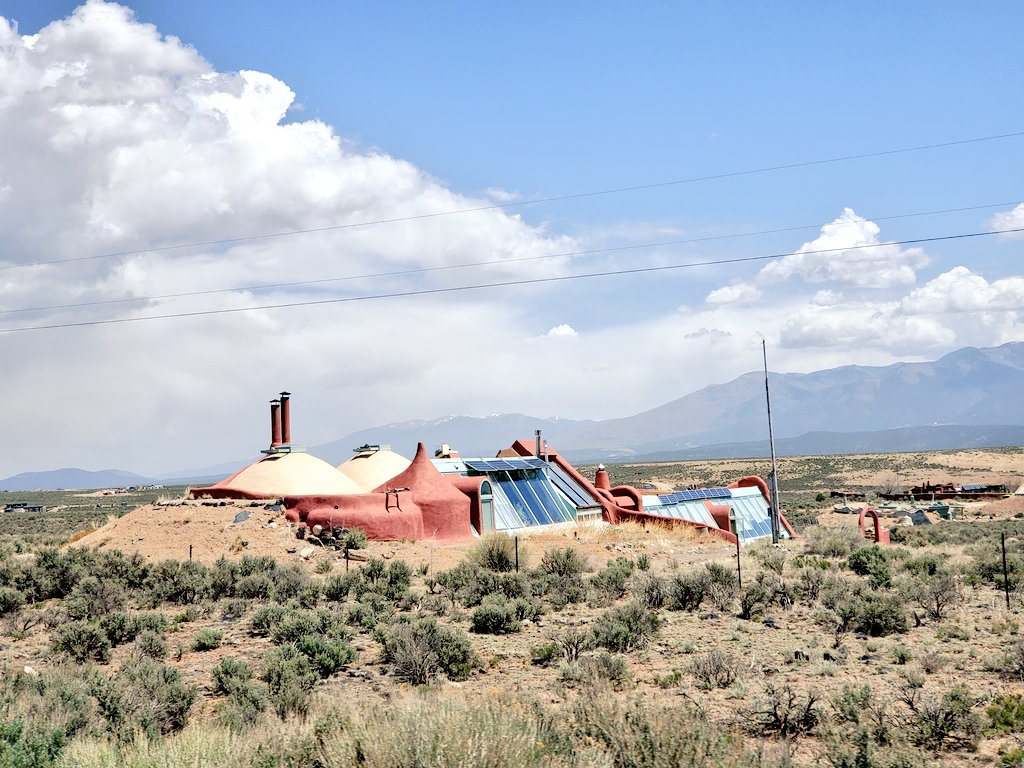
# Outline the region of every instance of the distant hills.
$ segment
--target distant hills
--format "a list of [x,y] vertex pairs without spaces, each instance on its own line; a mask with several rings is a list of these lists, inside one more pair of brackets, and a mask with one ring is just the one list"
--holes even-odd
[[[777,454],[805,455],[935,450],[1024,444],[1024,342],[1015,342],[992,348],[964,348],[928,363],[899,363],[883,367],[847,366],[804,374],[769,374]],[[329,443],[309,447],[309,452],[335,465],[349,459],[354,448],[364,444],[386,444],[411,458],[419,441],[432,448],[446,443],[466,456],[490,456],[516,439],[532,439],[537,428],[552,448],[579,462],[725,458],[767,455],[768,443],[763,372],[750,372],[722,385],[713,385],[634,416],[601,421],[579,421],[508,414],[484,417],[452,416],[434,420],[398,422],[356,432]],[[155,480],[116,470],[97,472],[58,470],[51,472],[27,473],[0,481],[0,489],[25,490],[36,488],[92,488],[144,484]],[[159,482],[196,482],[221,478],[253,459],[249,458],[234,464],[163,475]]]
[[[1024,365],[1024,343],[1010,343],[992,349],[965,348],[928,363],[900,363],[882,367],[847,366],[804,374],[769,374],[777,452],[785,455],[881,452],[1024,444]],[[518,438],[531,438],[537,428],[552,447],[576,461],[660,460],[765,455],[769,449],[763,372],[751,372],[722,385],[713,385],[638,415],[602,421],[580,421],[533,418],[517,414],[477,418],[460,416],[430,421],[404,422],[363,430],[309,451],[337,463],[349,457],[352,449],[365,443],[387,444],[410,456],[419,440],[431,447],[446,443],[467,455],[488,456]]]
[[112,470],[89,471],[71,468],[50,471],[21,473],[0,481],[0,490],[21,491],[47,489],[84,489],[115,488],[151,484],[153,481],[140,475],[119,470]]

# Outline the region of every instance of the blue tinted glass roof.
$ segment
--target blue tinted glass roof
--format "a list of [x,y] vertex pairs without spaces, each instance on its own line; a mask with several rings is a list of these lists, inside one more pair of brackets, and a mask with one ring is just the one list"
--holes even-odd
[[581,486],[569,475],[556,464],[551,463],[547,465],[549,477],[554,486],[563,494],[578,508],[599,507],[600,505],[589,493],[586,489]]

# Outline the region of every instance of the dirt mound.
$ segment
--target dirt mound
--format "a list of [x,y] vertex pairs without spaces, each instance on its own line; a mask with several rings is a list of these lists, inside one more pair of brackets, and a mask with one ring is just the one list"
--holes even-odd
[[[283,510],[267,509],[265,502],[194,500],[178,500],[167,503],[141,506],[119,518],[111,518],[106,525],[71,540],[67,545],[140,554],[152,562],[167,559],[188,560],[191,551],[192,559],[212,565],[221,555],[236,561],[244,555],[270,555],[281,561],[341,560],[342,554],[319,546],[308,552],[309,543],[296,538],[294,526],[285,519]],[[524,567],[536,567],[545,549],[572,546],[588,557],[595,567],[603,567],[606,561],[621,556],[649,555],[653,560],[693,559],[699,562],[709,559],[729,560],[734,551],[733,546],[686,528],[647,530],[638,525],[629,523],[618,526],[596,525],[556,529],[519,536]],[[370,541],[367,549],[352,553],[355,560],[375,557],[403,559],[415,568],[426,566],[430,573],[453,567],[463,559],[474,542]]]
[[127,553],[137,552],[150,560],[174,559],[185,560],[191,557],[210,564],[223,555],[236,560],[244,554],[268,554],[283,559],[305,546],[297,540],[289,522],[285,520],[283,511],[267,510],[261,501],[254,506],[248,502],[228,503],[195,501],[141,506],[119,518],[111,518],[106,525],[71,541],[68,545],[106,550],[120,550]]

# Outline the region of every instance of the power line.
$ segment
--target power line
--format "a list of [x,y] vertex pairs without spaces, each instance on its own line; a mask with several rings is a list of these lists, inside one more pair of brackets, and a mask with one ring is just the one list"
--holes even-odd
[[[323,305],[440,294],[605,277],[650,273],[696,267],[722,265],[771,260],[782,258],[791,254],[787,252],[776,254],[624,269],[560,276],[533,278],[470,285],[314,300],[248,307],[196,311],[137,317],[100,320],[0,329],[0,333],[9,333],[129,323],[268,310]],[[804,255],[842,252],[897,245],[901,246],[1023,232],[1022,227],[1009,229],[957,234],[873,244],[804,251]]]
[[342,224],[233,237],[207,241],[201,241],[53,260],[29,262],[0,266],[0,270],[70,263],[176,250],[325,232],[451,216],[484,211],[507,209],[532,205],[670,187],[709,181],[763,174],[786,170],[944,148],[1024,136],[1024,131],[1007,133],[929,144],[776,165],[667,181],[575,193],[452,210]]
[[[11,309],[0,309],[0,315],[63,309],[73,309],[108,305],[231,293],[318,285],[327,283],[387,277],[395,277],[450,270],[510,264],[558,258],[595,255],[633,250],[671,246],[782,233],[819,228],[821,224],[813,224],[738,233],[656,242],[506,259],[498,259],[460,264],[402,270],[277,283],[146,296],[140,296],[64,304]],[[978,205],[930,211],[869,217],[869,221],[882,221],[1019,205],[1019,200],[1000,203]],[[860,219],[832,224],[859,224]]]

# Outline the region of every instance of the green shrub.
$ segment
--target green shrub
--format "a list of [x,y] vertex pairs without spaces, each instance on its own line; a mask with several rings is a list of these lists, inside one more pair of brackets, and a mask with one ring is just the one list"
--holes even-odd
[[146,657],[159,661],[165,659],[168,653],[168,645],[166,640],[162,634],[149,630],[142,630],[135,640],[135,645],[139,653]]
[[986,709],[987,723],[987,732],[991,734],[1012,734],[1024,733],[1024,695],[1011,693],[996,696]]
[[273,630],[282,620],[285,614],[285,607],[277,605],[261,606],[254,611],[250,620],[251,628],[250,630],[251,634],[259,636],[269,636]]
[[359,572],[360,578],[353,586],[357,599],[361,598],[366,592],[375,592],[392,601],[401,600],[406,594],[411,583],[412,569],[410,565],[402,560],[393,560],[387,563],[382,558],[371,558]]
[[248,684],[254,674],[251,667],[245,662],[234,657],[225,657],[210,671],[213,683],[213,692],[222,695],[230,695],[238,686]]
[[24,606],[25,602],[24,594],[20,590],[10,587],[0,587],[0,616],[5,616],[18,610]]
[[972,709],[979,703],[966,686],[960,685],[948,691],[940,697],[924,692],[921,688],[906,686],[901,690],[901,697],[909,712],[904,724],[906,736],[913,744],[936,752],[951,749],[976,749],[982,728],[981,718]]
[[629,580],[635,570],[635,564],[627,558],[620,557],[590,578],[588,583],[592,597],[593,605],[607,605],[625,596]]
[[621,656],[616,656],[606,652],[602,652],[595,655],[583,656],[576,661],[563,666],[559,674],[559,680],[568,685],[592,685],[600,681],[606,681],[614,687],[619,687],[629,681],[632,677],[627,664]]
[[861,599],[861,604],[853,630],[877,637],[886,636],[890,634],[906,632],[907,628],[907,619],[902,602],[897,596],[868,592]]
[[249,601],[242,599],[228,599],[223,604],[221,615],[222,619],[228,621],[234,621],[243,617],[248,611],[250,607]]
[[762,580],[756,580],[745,587],[740,596],[740,618],[752,620],[762,617],[771,604],[771,594],[767,585]]
[[398,622],[385,629],[378,628],[376,636],[382,647],[382,661],[392,665],[394,673],[401,679],[417,684],[425,684],[441,673],[452,679],[464,679],[478,663],[467,634],[455,627],[449,627],[437,624],[433,619],[426,618],[408,622]]
[[65,653],[77,662],[92,660],[102,663],[109,663],[112,653],[112,646],[105,632],[96,624],[86,621],[79,621],[66,624],[58,629],[54,634],[53,645],[55,651]]
[[839,528],[829,528],[817,526],[810,526],[803,533],[804,551],[809,554],[833,558],[846,557],[854,548],[863,544],[857,530],[845,527]]
[[704,600],[711,584],[711,577],[705,572],[678,574],[672,577],[668,584],[665,607],[674,610],[696,611]]
[[871,686],[866,684],[859,688],[848,685],[844,685],[840,694],[832,698],[832,706],[839,721],[860,724],[863,712],[869,707],[873,697]]
[[907,559],[903,564],[903,568],[910,573],[919,576],[934,576],[943,568],[944,564],[948,558],[947,554],[926,553],[918,556]]
[[547,667],[563,656],[563,652],[559,644],[554,640],[531,647],[531,663],[538,666]]
[[862,576],[867,576],[871,585],[877,588],[888,587],[892,585],[892,573],[890,565],[890,559],[883,548],[875,544],[860,547],[851,552],[847,559],[847,566],[855,573]]
[[326,678],[336,673],[344,668],[356,658],[356,651],[345,640],[314,635],[303,635],[296,644],[297,649],[308,658],[313,668],[321,678]]
[[241,558],[237,566],[237,571],[240,578],[259,573],[273,574],[278,568],[278,564],[274,557],[267,555],[257,555],[245,554]]
[[166,602],[179,605],[189,605],[197,603],[208,596],[210,588],[210,575],[208,569],[198,561],[165,560],[154,565],[146,576],[145,586],[154,605]]
[[279,602],[284,602],[296,598],[311,585],[311,579],[304,569],[296,562],[276,569],[271,575],[273,586],[272,591],[273,599]]
[[325,598],[330,601],[335,602],[342,602],[346,600],[355,586],[362,578],[357,571],[348,573],[332,575],[324,581],[322,590]]
[[210,628],[204,628],[199,631],[194,638],[191,646],[194,651],[205,651],[217,649],[222,644],[223,638],[223,633],[218,630]]
[[489,600],[474,609],[470,617],[471,629],[474,633],[483,634],[508,634],[518,632],[522,629],[522,622],[516,615],[515,607],[502,597],[496,600]]
[[699,688],[703,690],[712,690],[716,688],[726,688],[730,686],[738,679],[739,667],[735,658],[716,649],[693,659],[689,666],[688,671],[696,680]]
[[648,609],[655,610],[664,607],[669,596],[669,586],[665,579],[650,574],[646,574],[635,583],[634,590],[642,604]]
[[572,547],[563,548],[553,548],[546,551],[541,559],[540,567],[543,571],[563,579],[583,574],[589,568],[587,557]]
[[583,653],[590,650],[594,647],[594,638],[591,633],[580,630],[570,630],[557,638],[557,642],[563,654],[568,662],[573,662],[580,658]]
[[138,621],[141,632],[147,630],[160,634],[166,632],[170,625],[170,621],[164,612],[148,612],[136,614],[134,618]]
[[235,594],[242,599],[255,600],[268,600],[274,592],[275,586],[274,581],[267,572],[257,572],[240,577],[235,586]]
[[221,555],[209,571],[209,593],[211,598],[215,600],[235,596],[235,591],[238,578],[239,567]]
[[644,647],[656,633],[660,623],[656,613],[645,609],[641,604],[633,602],[623,606],[611,609],[600,616],[594,621],[592,628],[595,644],[612,651],[627,652]]
[[64,607],[71,619],[84,619],[100,617],[124,607],[127,601],[127,594],[122,583],[114,580],[102,580],[90,575],[81,578],[64,601]]
[[116,612],[104,616],[99,622],[100,628],[114,647],[133,641],[142,629],[140,621],[135,617],[123,612]]
[[962,581],[959,576],[941,568],[931,574],[923,573],[908,580],[902,590],[906,598],[912,601],[924,609],[929,617],[936,620],[942,620],[963,603],[964,598]]
[[366,532],[360,529],[349,529],[343,533],[342,548],[350,550],[356,550],[365,549],[368,544],[368,538]]
[[320,622],[318,617],[310,611],[288,609],[275,626],[271,629],[270,634],[274,643],[278,645],[297,642],[299,638],[305,635],[314,635],[320,633]]
[[788,555],[785,550],[774,546],[769,543],[763,543],[753,546],[748,550],[750,555],[759,562],[764,569],[780,575],[782,575]]
[[15,719],[9,722],[0,722],[0,764],[14,768],[47,768],[55,763],[66,743],[67,737],[62,728],[48,728],[26,731],[25,725],[21,719]]
[[95,680],[93,688],[93,695],[111,730],[123,740],[129,740],[139,730],[151,739],[180,730],[187,724],[189,715],[198,695],[197,689],[183,683],[179,671],[144,657],[135,663],[123,666],[112,678]]
[[[504,533],[490,533],[482,537],[468,552],[469,561],[487,570],[498,572],[509,572],[517,567],[516,551],[517,543],[513,538]],[[518,555],[520,568],[524,568],[525,562],[524,549],[520,546]]]
[[291,645],[283,645],[265,654],[261,679],[267,684],[270,701],[279,717],[285,719],[291,714],[304,716],[308,713],[311,693],[319,677],[308,658]]

